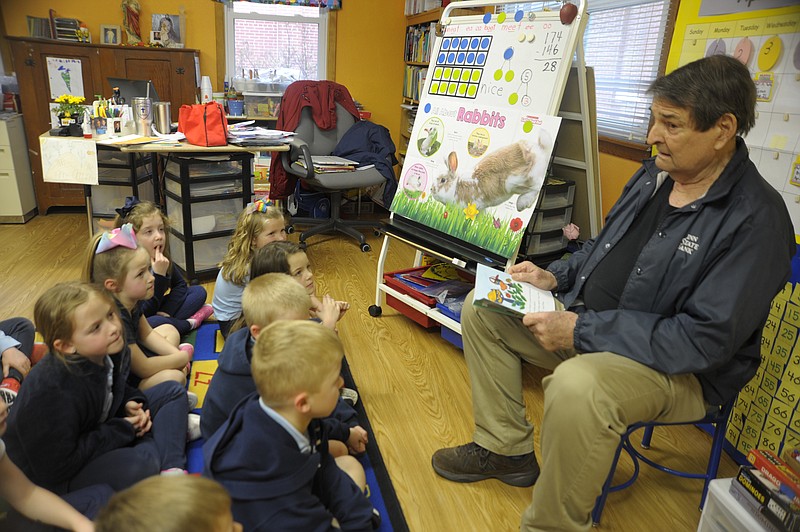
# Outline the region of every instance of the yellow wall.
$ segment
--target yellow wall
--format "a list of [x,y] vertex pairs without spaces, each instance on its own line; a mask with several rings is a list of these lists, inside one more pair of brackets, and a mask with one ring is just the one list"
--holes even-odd
[[403,55],[405,32],[404,0],[346,0],[338,14],[336,53],[336,81],[348,87],[354,98],[363,104],[367,110],[372,112],[371,120],[386,127],[391,133],[396,144],[399,140],[395,137],[400,128],[400,108],[404,68]]
[[619,197],[625,185],[628,181],[641,165],[641,161],[634,161],[618,157],[604,153],[599,153],[599,166],[601,197],[601,209],[603,219]]
[[[28,36],[26,16],[47,17],[51,8],[56,11],[57,16],[79,19],[86,24],[91,33],[93,43],[101,43],[99,28],[101,24],[117,25],[122,26],[123,16],[119,0],[18,0],[0,2],[0,7],[6,27],[6,34],[10,36]],[[215,69],[216,55],[214,12],[214,3],[209,0],[196,0],[189,2],[185,0],[139,0],[141,7],[140,25],[144,40],[148,40],[151,16],[155,13],[179,14],[179,6],[185,7],[186,25],[185,47],[200,50],[200,68],[202,73],[211,72]],[[5,67],[10,70],[11,65]]]

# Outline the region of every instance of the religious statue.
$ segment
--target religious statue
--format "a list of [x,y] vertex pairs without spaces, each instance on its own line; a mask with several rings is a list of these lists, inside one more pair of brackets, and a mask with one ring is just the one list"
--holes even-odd
[[141,8],[138,0],[122,0],[121,5],[123,13],[123,26],[127,35],[127,43],[130,45],[134,45],[141,42],[140,17]]

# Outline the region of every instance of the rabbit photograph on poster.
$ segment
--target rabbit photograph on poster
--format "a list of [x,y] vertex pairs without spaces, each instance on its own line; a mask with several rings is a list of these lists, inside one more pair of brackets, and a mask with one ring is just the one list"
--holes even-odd
[[532,138],[517,141],[489,153],[482,158],[469,175],[458,171],[458,156],[454,150],[445,159],[446,172],[434,179],[431,189],[431,194],[434,199],[445,204],[449,203],[464,206],[474,203],[478,210],[499,205],[518,193],[516,204],[517,212],[530,208],[535,203],[546,173],[553,141],[552,137],[546,129],[539,128]]

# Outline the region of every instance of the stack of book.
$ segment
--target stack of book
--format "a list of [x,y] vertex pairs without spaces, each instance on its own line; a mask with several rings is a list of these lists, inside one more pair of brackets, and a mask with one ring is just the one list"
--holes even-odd
[[746,457],[752,466],[741,466],[735,479],[731,484],[730,492],[754,518],[768,530],[795,532],[800,530],[800,478],[789,464],[770,451],[759,449],[752,449]]
[[[336,156],[329,155],[331,156],[313,156],[311,157],[314,170],[315,173],[327,173],[348,172],[355,171],[356,167],[359,163],[355,161]],[[305,160],[301,158],[297,163],[304,168],[306,167]]]

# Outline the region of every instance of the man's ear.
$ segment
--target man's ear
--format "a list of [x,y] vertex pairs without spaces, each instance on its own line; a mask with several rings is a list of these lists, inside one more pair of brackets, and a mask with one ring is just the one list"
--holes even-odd
[[53,343],[54,349],[60,353],[69,354],[73,354],[76,352],[73,348],[73,344],[69,341],[57,339]]
[[251,334],[253,338],[258,339],[259,336],[262,330],[262,327],[257,325],[250,325],[249,329]]
[[110,292],[115,293],[119,291],[119,283],[114,279],[106,279],[103,283],[104,288]]
[[310,412],[311,407],[309,399],[309,394],[306,392],[301,392],[295,396],[293,404],[296,410],[301,413],[306,414]]
[[732,113],[725,113],[717,121],[716,126],[719,130],[719,134],[717,143],[718,149],[730,142],[736,136],[738,128],[738,121]]

